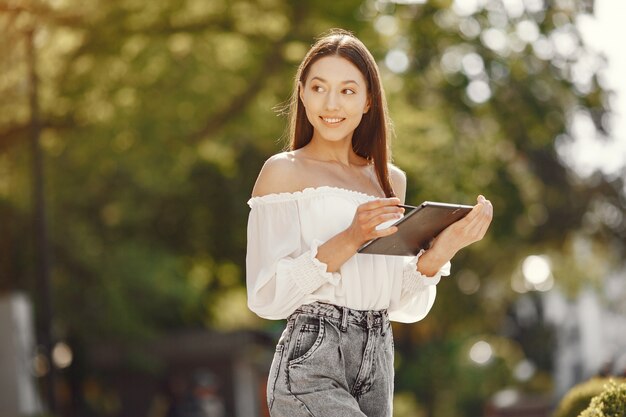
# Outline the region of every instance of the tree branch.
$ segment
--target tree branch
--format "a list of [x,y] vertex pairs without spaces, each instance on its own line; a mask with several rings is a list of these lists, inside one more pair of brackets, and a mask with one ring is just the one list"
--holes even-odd
[[303,17],[306,16],[306,10],[302,2],[297,2],[294,6],[291,20],[294,31],[287,31],[284,36],[275,42],[271,48],[271,52],[266,57],[260,69],[255,77],[248,83],[246,88],[232,99],[230,103],[221,110],[209,117],[202,127],[196,131],[191,133],[188,137],[191,142],[196,142],[207,135],[214,134],[224,126],[235,115],[240,113],[252,100],[261,89],[263,82],[280,67],[282,63],[282,48],[288,40],[289,36],[293,36],[294,32],[298,32],[301,27]]
[[262,66],[253,79],[247,84],[246,88],[237,95],[221,110],[209,117],[202,127],[189,135],[190,142],[196,142],[207,135],[216,133],[220,129],[235,115],[239,114],[258,93],[260,90],[264,81],[280,67],[281,62],[281,54],[283,41],[281,40],[273,45],[272,52],[267,55]]
[[[30,130],[30,126],[29,122],[24,124],[11,126],[7,128],[8,129],[0,133],[0,154],[7,152],[12,146],[27,138]],[[74,118],[68,117],[68,118],[52,120],[52,119],[41,121],[41,129],[67,129],[75,126]]]
[[82,27],[87,28],[88,26],[85,22],[84,15],[77,13],[61,13],[41,4],[37,5],[32,4],[28,6],[20,5],[15,5],[13,6],[0,3],[0,14],[12,14],[16,15],[24,13],[32,16],[34,20],[33,23],[38,24],[42,22],[58,24],[58,25],[72,27]]

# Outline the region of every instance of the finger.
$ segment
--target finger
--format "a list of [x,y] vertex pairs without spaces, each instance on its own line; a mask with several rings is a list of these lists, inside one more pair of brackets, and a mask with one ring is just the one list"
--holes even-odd
[[400,201],[397,197],[391,197],[389,198],[382,198],[374,200],[362,204],[358,207],[363,210],[373,210],[381,207],[388,206],[396,206],[402,203]]
[[483,209],[481,213],[482,216],[487,217],[491,219],[493,215],[493,207],[490,201],[485,199],[482,202]]
[[473,226],[470,233],[476,233],[475,235],[478,239],[482,239],[486,233],[491,223],[492,219],[492,208],[490,204],[485,204],[483,211]]
[[383,237],[391,235],[397,232],[399,227],[393,226],[387,228],[375,231],[375,237]]
[[486,222],[482,224],[481,224],[479,229],[477,229],[473,235],[471,237],[472,241],[476,242],[482,240],[486,234],[487,231],[490,223]]
[[360,218],[359,218],[361,222],[365,223],[369,222],[377,216],[384,214],[394,214],[400,217],[405,212],[404,208],[399,207],[396,205],[388,205],[368,210],[362,210],[359,214]]
[[381,214],[374,217],[367,223],[365,225],[366,228],[370,229],[374,229],[381,224],[390,221],[395,220],[399,220],[402,216],[396,213],[384,213],[386,214]]
[[472,222],[467,225],[464,230],[465,235],[472,239],[473,239],[477,238],[481,236],[481,233],[483,221],[482,220],[482,216],[478,215],[480,216],[475,217]]
[[477,199],[479,204],[481,204],[484,206],[483,213],[484,214],[491,216],[493,215],[493,207],[491,201],[487,199],[482,195],[479,195]]
[[481,208],[481,213],[484,214],[488,214],[492,212],[492,205],[490,201],[486,199],[481,195],[480,197],[479,195],[479,200],[476,206],[482,207]]
[[482,207],[480,203],[477,203],[472,209],[466,216],[462,219],[464,223],[468,225],[474,221],[480,214]]
[[489,203],[486,208],[483,218],[483,223],[482,221],[481,228],[484,236],[492,221],[493,217],[493,208],[490,203]]
[[484,222],[480,231],[481,235],[480,233],[481,239],[485,236],[488,229],[491,223],[489,220],[488,222]]
[[400,214],[405,212],[405,209],[396,205],[388,205],[390,206],[385,206],[373,209],[366,212],[375,215],[387,213],[393,213]]
[[472,209],[470,213],[462,219],[449,227],[456,229],[455,234],[462,240],[466,241],[466,245],[470,243],[475,242],[483,238],[491,222],[492,214],[492,207],[490,202],[481,195],[477,198],[478,202]]
[[473,238],[471,239],[481,236],[481,232],[483,228],[483,224],[486,220],[490,221],[489,218],[489,209],[483,200],[477,204],[476,204],[472,210],[472,211],[463,219],[467,221],[459,226],[463,226],[463,233],[467,236]]

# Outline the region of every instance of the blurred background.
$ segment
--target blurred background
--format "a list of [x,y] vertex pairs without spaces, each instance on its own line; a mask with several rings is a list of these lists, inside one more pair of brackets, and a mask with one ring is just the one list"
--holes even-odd
[[624,7],[611,0],[393,0],[149,0],[0,0],[0,416],[265,417],[265,381],[277,337],[285,323],[261,320],[247,310],[245,285],[246,205],[257,173],[267,157],[283,149],[286,120],[275,109],[288,99],[297,66],[316,36],[335,26],[351,30],[369,47],[379,64],[396,133],[392,144],[394,160],[408,175],[407,202],[434,200],[471,204],[483,193],[495,204],[495,218],[486,239],[455,256],[452,276],[440,284],[434,308],[424,321],[411,325],[395,324],[396,417],[549,416],[571,386],[598,375],[623,375],[626,370],[626,218],[626,128],[622,119],[626,90],[618,83],[625,61],[613,53],[622,49]]

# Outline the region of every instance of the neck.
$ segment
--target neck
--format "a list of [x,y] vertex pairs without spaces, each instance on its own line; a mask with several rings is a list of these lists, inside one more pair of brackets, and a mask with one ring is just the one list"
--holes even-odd
[[332,142],[319,138],[313,137],[307,146],[311,155],[322,161],[329,162],[335,162],[347,166],[357,164],[362,165],[362,159],[352,150],[351,137],[340,141]]

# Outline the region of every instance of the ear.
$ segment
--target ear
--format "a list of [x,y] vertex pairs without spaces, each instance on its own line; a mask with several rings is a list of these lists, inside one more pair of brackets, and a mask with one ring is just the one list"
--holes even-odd
[[366,114],[369,110],[371,106],[371,97],[372,96],[368,95],[367,99],[363,113],[364,114]]

